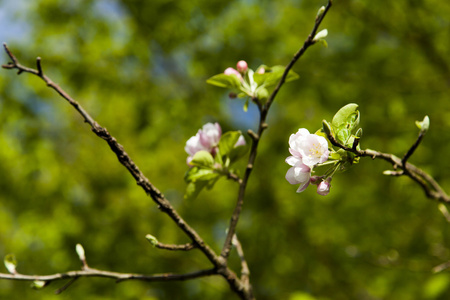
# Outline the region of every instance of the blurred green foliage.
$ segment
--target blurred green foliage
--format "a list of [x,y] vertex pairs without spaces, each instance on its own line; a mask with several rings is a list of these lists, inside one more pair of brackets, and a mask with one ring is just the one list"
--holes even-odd
[[[314,132],[342,106],[351,102],[358,103],[364,132],[360,147],[403,155],[418,135],[414,122],[428,115],[432,126],[411,161],[430,173],[450,192],[450,56],[450,5],[444,1],[396,0],[392,1],[336,0],[322,27],[328,29],[328,48],[315,46],[308,50],[293,69],[301,78],[283,87],[270,112],[269,127],[262,139],[238,231],[251,271],[251,278],[257,299],[450,299],[450,274],[446,271],[433,275],[431,268],[450,259],[450,227],[436,207],[410,179],[385,177],[380,173],[390,166],[384,162],[364,159],[352,170],[334,177],[330,195],[321,198],[312,187],[300,195],[285,179],[289,135],[302,126]],[[42,57],[44,72],[91,112],[93,116],[115,136],[151,181],[168,197],[184,218],[218,251],[221,247],[237,195],[236,183],[220,180],[213,190],[203,192],[196,200],[184,201],[186,161],[183,144],[206,122],[219,122],[224,131],[255,129],[257,118],[254,107],[242,113],[242,99],[229,100],[224,90],[207,85],[204,80],[245,58],[252,69],[260,65],[286,65],[310,32],[317,10],[325,1],[286,0],[274,1],[250,1],[90,0],[70,1],[54,0],[16,1],[1,0],[3,23],[2,37],[23,64],[33,66],[37,55]],[[80,268],[74,245],[82,243],[91,267],[123,272],[159,273],[164,272],[185,273],[210,266],[198,251],[175,253],[153,248],[144,237],[150,233],[164,243],[188,243],[181,231],[163,214],[136,184],[104,142],[92,134],[73,109],[36,77],[5,70],[0,71],[0,258],[13,252],[18,260],[17,271],[27,274],[48,274]],[[28,288],[28,282],[0,281],[0,299],[235,299],[222,277],[212,277],[192,281],[163,283],[124,282],[119,284],[100,278],[83,278],[58,297],[53,292],[64,284],[57,282],[39,291]],[[239,261],[233,253],[231,264],[239,271]],[[9,61],[3,52],[2,63]]]

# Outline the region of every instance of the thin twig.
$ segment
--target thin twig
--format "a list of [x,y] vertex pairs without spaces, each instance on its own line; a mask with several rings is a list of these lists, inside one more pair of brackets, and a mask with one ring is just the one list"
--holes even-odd
[[294,56],[290,63],[286,67],[282,77],[274,90],[268,99],[264,108],[267,112],[274,100],[282,85],[284,84],[289,72],[297,61],[311,45],[315,44],[314,38],[320,25],[328,12],[332,5],[332,0],[329,0],[323,12],[320,16],[316,18],[314,26],[311,32],[305,41],[303,45]]
[[418,137],[415,142],[405,154],[403,158],[402,159],[402,164],[404,168],[405,170],[406,168],[406,163],[409,158],[414,152],[417,148],[422,140],[425,134],[425,131],[420,130]]
[[0,279],[7,279],[23,281],[43,281],[48,282],[71,278],[74,279],[81,277],[101,277],[113,279],[117,282],[120,282],[128,280],[138,280],[150,282],[161,281],[179,281],[214,275],[218,274],[216,268],[202,270],[184,274],[177,274],[169,273],[149,275],[128,273],[123,273],[99,270],[97,269],[89,268],[89,269],[77,271],[71,271],[63,273],[58,273],[50,275],[32,275],[0,273]]
[[156,248],[167,250],[180,251],[178,250],[184,251],[188,251],[196,248],[195,244],[189,243],[181,245],[169,244],[165,244],[158,242],[155,245]]
[[445,270],[450,268],[450,261],[443,263],[433,268],[432,271],[433,273],[437,273]]
[[221,253],[222,259],[226,262],[230,253],[233,238],[243,205],[245,192],[250,175],[253,169],[254,163],[256,158],[258,145],[261,138],[262,134],[267,127],[266,119],[268,111],[278,92],[284,83],[289,72],[293,66],[304,53],[311,45],[315,44],[314,37],[319,27],[331,6],[332,6],[332,0],[328,0],[328,2],[323,13],[317,18],[315,20],[314,26],[310,34],[300,49],[294,56],[290,62],[286,67],[284,72],[278,84],[268,99],[265,105],[258,107],[260,111],[260,119],[257,134],[250,130],[249,133],[252,139],[252,143],[245,173],[240,185],[237,202],[228,227],[227,234]]
[[249,268],[246,260],[244,254],[243,248],[239,240],[235,234],[233,237],[232,243],[235,247],[239,257],[241,261],[241,279],[244,284],[249,282],[250,269]]
[[79,277],[74,277],[63,286],[57,290],[55,292],[56,295],[58,295],[62,293],[63,292],[75,282]]

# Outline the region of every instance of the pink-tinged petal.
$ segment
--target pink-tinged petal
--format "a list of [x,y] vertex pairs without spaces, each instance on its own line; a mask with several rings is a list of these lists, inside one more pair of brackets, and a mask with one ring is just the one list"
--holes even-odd
[[220,124],[217,122],[213,124],[215,125],[215,126],[219,136],[219,141],[220,139],[220,137],[222,133],[222,130]]
[[186,143],[185,150],[187,153],[188,154],[192,156],[197,152],[204,149],[203,145],[200,142],[200,138],[198,134],[196,135],[191,137]]
[[291,167],[287,172],[285,176],[286,180],[291,184],[296,184],[301,183],[296,179],[295,174],[295,167]]
[[297,151],[292,148],[289,148],[289,152],[294,156],[299,158],[300,160],[302,157],[301,155],[300,152]]
[[238,147],[239,146],[245,146],[246,144],[245,138],[244,138],[242,134],[238,139],[235,145],[234,144],[234,148]]
[[309,185],[310,182],[308,181],[306,182],[301,184],[297,190],[296,192],[299,193],[303,192]]
[[206,151],[211,151],[211,149],[217,145],[220,139],[221,133],[221,129],[219,124],[217,123],[214,124],[210,123],[206,123],[199,132],[200,143],[208,150]]

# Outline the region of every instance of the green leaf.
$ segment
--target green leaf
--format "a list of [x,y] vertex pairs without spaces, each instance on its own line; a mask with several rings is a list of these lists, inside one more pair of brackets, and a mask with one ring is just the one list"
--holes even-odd
[[256,97],[260,100],[264,100],[268,98],[269,97],[269,93],[267,89],[261,86],[262,87],[259,87],[256,91]]
[[[353,116],[359,116],[359,114],[357,110],[358,106],[357,104],[351,103],[350,103],[341,108],[334,116],[331,124],[336,128],[338,128],[348,123],[350,119],[354,118]],[[355,118],[354,123],[357,120],[359,124],[359,118]]]
[[199,151],[194,155],[192,160],[190,163],[191,165],[206,168],[212,168],[214,165],[214,159],[212,155],[208,151],[202,150],[200,151]]
[[17,272],[16,270],[17,262],[17,261],[14,255],[15,254],[7,254],[4,259],[4,264],[7,269],[9,273],[14,274],[18,273]]
[[232,89],[236,89],[240,90],[241,88],[241,82],[237,76],[233,74],[229,75],[223,74],[217,74],[210,78],[206,81],[207,83],[212,85],[224,88]]
[[192,200],[196,198],[203,188],[207,186],[208,182],[204,181],[198,181],[196,182],[192,182],[188,183],[184,197],[185,200]]
[[241,131],[229,131],[222,135],[221,139],[220,139],[218,147],[219,147],[219,152],[222,157],[225,156],[229,156],[231,151],[235,146],[238,140],[241,135]]
[[208,169],[196,167],[192,167],[194,168],[189,169],[187,173],[185,175],[185,181],[189,183],[189,182],[204,181],[208,181],[213,180],[220,176],[220,174],[219,174],[212,169]]
[[332,126],[325,120],[323,120],[322,123],[322,129],[324,133],[325,137],[327,137],[329,135],[334,136],[334,134]]
[[[285,70],[285,66],[275,66],[271,68],[269,68],[265,67],[265,73],[263,74],[254,73],[253,77],[255,81],[259,86],[263,86],[266,88],[272,87],[278,84]],[[287,82],[295,80],[299,78],[299,75],[294,72],[290,70],[287,75],[285,82]]]
[[424,121],[416,121],[415,123],[417,127],[422,131],[420,132],[426,133],[428,131],[430,124],[430,120],[428,116],[425,116],[423,120]]
[[335,132],[335,137],[336,135],[337,140],[345,145],[353,132],[354,132],[359,124],[360,115],[357,109],[359,105],[351,103],[341,108],[334,116],[331,124]]
[[345,145],[346,145],[348,140],[350,136],[350,132],[347,128],[343,127],[339,128],[338,127],[336,137],[339,142]]
[[231,164],[238,160],[246,155],[249,149],[250,148],[246,145],[242,145],[244,146],[240,146],[233,148],[230,152],[229,157],[231,162],[229,163]]
[[340,154],[337,152],[331,152],[329,156],[329,159],[336,160],[340,160],[341,158],[341,154]]

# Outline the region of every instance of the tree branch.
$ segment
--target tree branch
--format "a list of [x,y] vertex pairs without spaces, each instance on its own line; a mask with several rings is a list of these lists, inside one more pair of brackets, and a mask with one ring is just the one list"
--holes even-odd
[[418,139],[408,152],[406,152],[411,154],[404,156],[403,160],[392,154],[384,153],[369,149],[363,150],[359,150],[347,147],[338,142],[331,133],[326,135],[330,142],[335,146],[355,154],[360,157],[370,157],[373,159],[382,159],[392,164],[394,170],[398,169],[403,170],[399,172],[397,171],[385,173],[384,174],[398,176],[405,175],[409,177],[420,185],[428,198],[434,199],[444,203],[450,203],[450,196],[446,194],[446,193],[434,179],[434,178],[421,169],[410,163],[406,162],[406,159],[410,156],[421,140],[420,135]]
[[[311,45],[315,44],[314,37],[321,23],[332,5],[332,0],[328,0],[327,6],[321,15],[316,18],[314,26],[310,34],[298,52],[294,56],[286,68],[278,84],[268,99],[265,105],[258,105],[260,113],[260,119],[257,134],[249,130],[249,134],[252,139],[252,144],[244,176],[241,181],[236,204],[233,214],[230,221],[226,238],[221,252],[221,256],[225,262],[229,256],[232,244],[232,239],[235,233],[237,224],[243,207],[244,197],[248,181],[253,168],[257,153],[257,148],[263,132],[268,126],[266,122],[268,111],[278,92],[284,83],[289,72],[293,66],[304,53]],[[259,101],[252,100],[255,102],[259,103]]]
[[[165,197],[143,174],[138,167],[113,136],[111,136],[107,129],[99,125],[80,104],[71,97],[48,77],[43,73],[40,58],[37,59],[37,70],[23,66],[12,53],[5,43],[3,45],[5,50],[12,62],[1,66],[6,69],[17,69],[19,74],[24,72],[38,76],[51,88],[71,104],[91,127],[92,131],[99,137],[106,141],[111,149],[116,155],[119,161],[128,171],[133,177],[137,183],[153,200],[161,211],[167,214],[190,239],[196,248],[200,249],[213,265],[216,273],[221,275],[229,284],[231,289],[243,299],[253,299],[253,296],[251,296],[233,271],[227,267],[226,262],[218,256],[198,234],[197,232],[186,223]],[[22,275],[18,277],[13,277],[4,275],[0,278],[8,279],[29,280],[48,280],[52,278],[69,278],[83,276],[96,276],[116,278],[123,280],[135,279],[151,281],[160,278],[169,278],[175,280],[191,279],[196,277],[186,277],[178,275],[165,274],[158,276],[148,276],[132,274],[123,274],[89,269],[89,271],[76,271],[53,275],[55,277],[40,277]]]

